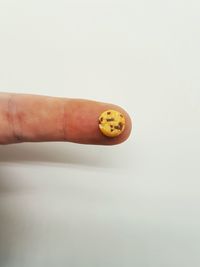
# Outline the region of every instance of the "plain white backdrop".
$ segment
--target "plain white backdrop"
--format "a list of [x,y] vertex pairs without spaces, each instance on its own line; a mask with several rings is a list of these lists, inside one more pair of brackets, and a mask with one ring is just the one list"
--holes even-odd
[[0,147],[0,267],[134,267],[200,267],[200,140],[200,2],[196,0],[147,1],[113,0],[0,0],[0,91],[9,92],[30,93],[69,97],[85,98],[118,104],[124,107],[130,114],[133,119],[133,133],[126,143],[113,147],[87,146],[65,143],[20,144]]

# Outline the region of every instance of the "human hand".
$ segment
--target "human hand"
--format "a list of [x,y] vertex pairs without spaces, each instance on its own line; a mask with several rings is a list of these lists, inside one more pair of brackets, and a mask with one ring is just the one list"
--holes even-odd
[[[128,114],[120,107],[112,104],[108,104],[94,101],[44,96],[26,94],[0,93],[0,144],[8,144],[26,142],[60,141],[65,141],[86,144],[113,145],[118,144],[124,141],[129,137],[131,130],[131,120]],[[99,129],[98,124],[98,119],[101,113],[108,109],[113,109],[119,111],[125,116],[126,124],[125,131],[116,137],[112,138],[104,136]]]

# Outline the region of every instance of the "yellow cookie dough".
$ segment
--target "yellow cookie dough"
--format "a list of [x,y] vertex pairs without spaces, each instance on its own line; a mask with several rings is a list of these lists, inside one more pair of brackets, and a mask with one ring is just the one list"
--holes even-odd
[[124,131],[125,127],[125,118],[120,112],[113,110],[108,110],[104,112],[103,112],[99,118],[99,127],[102,133],[106,136],[111,137],[115,137],[119,135]]

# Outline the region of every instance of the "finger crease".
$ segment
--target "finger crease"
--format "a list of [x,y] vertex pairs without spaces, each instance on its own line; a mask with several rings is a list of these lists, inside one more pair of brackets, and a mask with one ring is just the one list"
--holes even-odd
[[[9,116],[10,124],[12,135],[13,137],[16,142],[22,142],[23,140],[23,138],[21,134],[18,133],[22,131],[18,131],[20,130],[16,131],[18,130],[16,129],[20,127],[18,120],[17,119],[16,113],[17,115],[16,102],[14,100],[14,95],[11,94],[8,101],[8,112]],[[17,127],[16,128],[16,123],[19,126]]]
[[63,116],[62,120],[63,130],[63,141],[66,141],[66,108],[65,101],[63,101]]

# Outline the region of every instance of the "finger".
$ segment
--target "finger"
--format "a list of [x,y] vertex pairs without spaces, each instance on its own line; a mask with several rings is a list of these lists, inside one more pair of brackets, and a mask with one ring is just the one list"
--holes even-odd
[[[86,144],[92,144],[109,145],[118,144],[126,140],[130,134],[131,130],[131,121],[129,115],[121,107],[111,104],[103,103],[94,101],[75,99],[62,98],[45,96],[21,94],[12,94],[0,93],[0,144],[7,144],[23,142],[61,141],[65,141]],[[126,120],[126,126],[124,132],[120,135],[114,138],[110,138],[103,135],[100,131],[98,125],[98,119],[101,113],[109,109],[114,109],[123,113]]]

